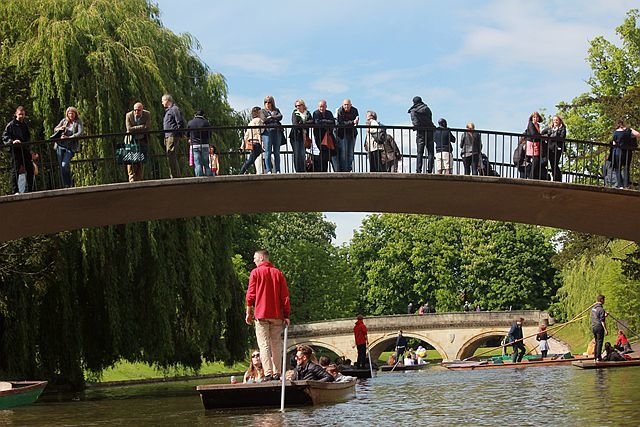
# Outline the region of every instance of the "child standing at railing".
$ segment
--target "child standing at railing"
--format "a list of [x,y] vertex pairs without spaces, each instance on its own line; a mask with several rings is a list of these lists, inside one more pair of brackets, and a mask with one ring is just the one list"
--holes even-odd
[[215,146],[211,145],[209,151],[209,157],[210,161],[211,169],[213,176],[218,176],[220,171],[219,158],[218,152]]

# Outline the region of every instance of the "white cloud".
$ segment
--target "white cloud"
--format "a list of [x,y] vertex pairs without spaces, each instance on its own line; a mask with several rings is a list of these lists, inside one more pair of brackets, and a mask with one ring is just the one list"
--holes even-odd
[[220,64],[243,71],[255,74],[264,74],[274,76],[282,75],[290,66],[290,61],[285,59],[269,57],[260,53],[245,53],[243,54],[234,54],[224,55],[217,58]]
[[310,88],[320,93],[333,94],[339,94],[347,92],[349,88],[344,79],[329,77],[316,80],[310,83]]

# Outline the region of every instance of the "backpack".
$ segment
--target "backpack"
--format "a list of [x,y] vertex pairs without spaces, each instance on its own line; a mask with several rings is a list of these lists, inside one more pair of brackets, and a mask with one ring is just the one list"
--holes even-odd
[[512,160],[513,165],[518,166],[519,166],[523,163],[526,158],[526,140],[524,137],[520,137],[518,145],[514,151],[513,153]]

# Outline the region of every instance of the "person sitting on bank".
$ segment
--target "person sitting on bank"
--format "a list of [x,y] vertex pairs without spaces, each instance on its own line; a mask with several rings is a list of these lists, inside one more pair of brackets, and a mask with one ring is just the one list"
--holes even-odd
[[251,360],[250,365],[248,369],[244,375],[243,383],[257,383],[262,382],[264,376],[264,372],[261,361],[260,357],[260,353],[258,351],[254,351],[251,356]]
[[619,330],[616,343],[614,347],[617,350],[623,353],[624,354],[633,352],[633,351],[629,342],[623,330]]
[[603,362],[604,361],[623,361],[626,359],[608,342],[606,342],[604,346],[604,353],[602,357]]
[[329,374],[325,369],[311,360],[313,351],[308,345],[299,345],[296,349],[296,355],[297,365],[295,369],[295,380],[312,380],[324,382],[334,382],[334,377]]

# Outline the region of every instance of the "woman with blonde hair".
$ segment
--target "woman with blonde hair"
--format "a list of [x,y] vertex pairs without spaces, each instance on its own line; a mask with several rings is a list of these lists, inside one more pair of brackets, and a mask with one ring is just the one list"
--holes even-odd
[[[287,142],[282,140],[283,130],[281,126],[282,114],[276,106],[275,101],[273,96],[266,96],[264,99],[264,108],[262,108],[260,117],[266,127],[262,132],[262,140],[264,145],[266,170],[267,174],[273,173],[280,173],[280,145]],[[274,157],[274,165],[271,158],[272,152]]]
[[68,107],[65,112],[65,116],[54,129],[55,134],[51,137],[57,141],[54,146],[60,166],[62,183],[63,187],[67,188],[72,186],[70,166],[70,162],[75,153],[79,151],[79,142],[76,138],[82,136],[84,130],[82,121],[79,116],[78,111],[75,107]]
[[293,127],[290,133],[289,138],[292,146],[293,152],[294,167],[296,172],[306,172],[305,163],[305,149],[311,149],[311,140],[309,136],[309,126],[313,121],[311,113],[308,110],[306,106],[305,101],[301,99],[297,99],[295,102],[295,107],[292,113],[291,120]]
[[466,126],[467,132],[465,132],[460,142],[461,154],[463,162],[465,175],[479,175],[479,171],[480,165],[482,144],[481,141],[481,137],[479,133],[475,132],[475,126],[473,122],[469,122]]

